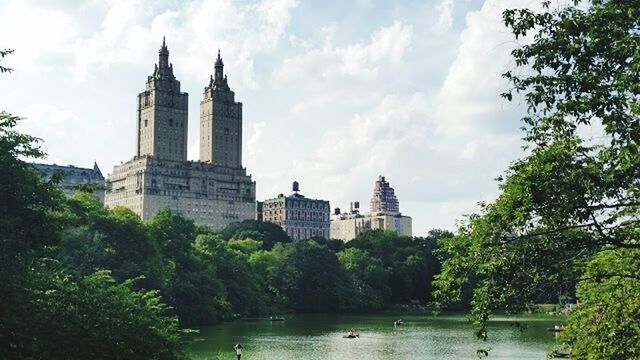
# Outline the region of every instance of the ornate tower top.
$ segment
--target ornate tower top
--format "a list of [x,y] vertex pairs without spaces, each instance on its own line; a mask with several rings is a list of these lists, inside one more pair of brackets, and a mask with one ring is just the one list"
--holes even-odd
[[214,75],[210,79],[209,85],[205,88],[205,92],[207,90],[230,91],[230,87],[228,85],[227,78],[224,74],[224,64],[221,57],[220,53],[220,49],[218,49],[218,53],[217,58],[214,65]]
[[380,175],[375,183],[373,196],[370,203],[370,209],[371,213],[383,212],[394,213],[394,214],[399,213],[399,204],[397,199],[395,195],[395,191],[385,179],[385,177]]
[[[163,41],[158,53],[158,62],[155,66],[153,74],[147,78],[147,91],[151,82],[153,84],[152,88],[156,88],[164,90],[172,90],[179,93],[179,83],[176,79],[173,72],[173,67],[169,60],[169,51],[167,46],[165,37],[163,37]],[[177,89],[175,88],[177,84]]]

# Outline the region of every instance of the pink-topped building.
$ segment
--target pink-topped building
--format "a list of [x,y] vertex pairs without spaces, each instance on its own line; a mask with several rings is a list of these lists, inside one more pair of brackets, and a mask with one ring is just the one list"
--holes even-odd
[[330,237],[333,239],[339,239],[345,241],[350,241],[363,231],[380,229],[394,232],[401,236],[412,236],[412,221],[411,217],[403,215],[399,212],[399,203],[394,190],[386,180],[384,176],[379,176],[375,183],[373,194],[370,204],[370,213],[366,214],[360,214],[359,209],[359,204],[357,201],[351,203],[350,211],[343,213],[337,207],[331,220],[330,227]]
[[399,213],[399,203],[394,190],[386,180],[384,176],[380,175],[375,183],[373,195],[370,204],[370,213],[376,213],[383,212],[391,214],[395,214]]

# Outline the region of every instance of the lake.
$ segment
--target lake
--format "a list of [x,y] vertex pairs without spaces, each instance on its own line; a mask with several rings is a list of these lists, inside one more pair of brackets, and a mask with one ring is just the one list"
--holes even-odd
[[[275,359],[307,360],[324,359],[437,359],[442,360],[477,359],[476,348],[492,348],[489,359],[546,359],[546,354],[555,343],[555,334],[545,330],[562,321],[557,318],[541,315],[518,317],[518,321],[528,324],[528,330],[521,331],[513,325],[515,318],[497,317],[491,324],[488,341],[484,343],[474,338],[472,328],[463,315],[443,315],[436,317],[428,315],[394,315],[390,314],[356,315],[319,314],[315,315],[285,315],[286,320],[278,322],[260,321],[238,321],[199,329],[199,333],[189,335],[190,344],[188,350],[193,359],[235,359],[232,346],[239,342],[244,346],[242,360]],[[355,329],[361,336],[357,339],[346,339],[341,336],[349,329]],[[394,327],[393,320],[403,318],[405,325]]]

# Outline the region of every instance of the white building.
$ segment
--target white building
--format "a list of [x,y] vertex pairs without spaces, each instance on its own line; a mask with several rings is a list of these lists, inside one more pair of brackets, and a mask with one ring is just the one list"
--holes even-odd
[[359,209],[359,202],[352,203],[349,213],[341,213],[340,209],[336,209],[335,213],[332,217],[330,225],[330,237],[334,239],[339,239],[345,241],[350,241],[363,231],[379,229],[392,231],[401,236],[412,236],[412,221],[411,217],[402,215],[399,211],[399,203],[395,195],[395,191],[390,186],[383,176],[379,176],[375,184],[373,196],[370,203],[371,205],[370,213],[366,214],[360,214]]

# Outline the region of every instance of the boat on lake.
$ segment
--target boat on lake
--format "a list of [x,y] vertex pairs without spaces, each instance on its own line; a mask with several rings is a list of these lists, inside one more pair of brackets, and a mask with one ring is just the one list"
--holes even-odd
[[547,328],[548,331],[555,332],[561,332],[565,330],[565,329],[564,325],[554,325],[554,327],[552,328]]
[[271,321],[269,322],[278,321],[284,321],[285,319],[286,318],[282,317],[271,316],[267,318],[261,317],[247,317],[240,319],[243,321]]
[[567,352],[554,350],[552,353],[552,358],[571,358],[571,352]]
[[343,339],[344,338],[352,339],[359,338],[359,333],[357,333],[352,329],[348,331],[347,334],[343,335]]

